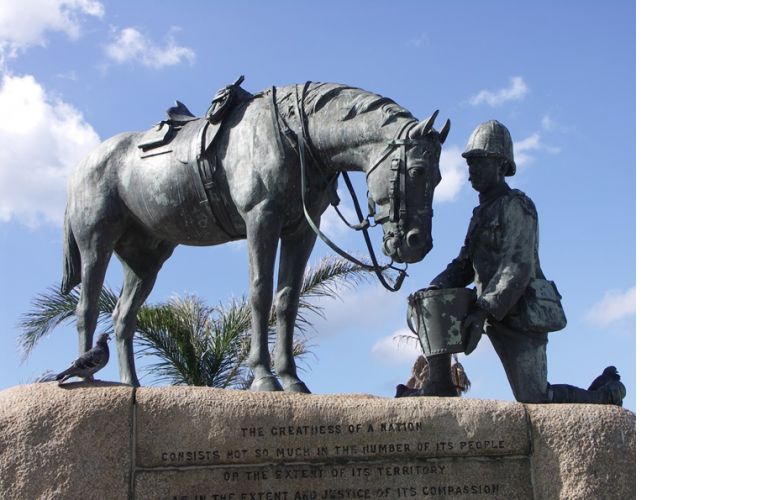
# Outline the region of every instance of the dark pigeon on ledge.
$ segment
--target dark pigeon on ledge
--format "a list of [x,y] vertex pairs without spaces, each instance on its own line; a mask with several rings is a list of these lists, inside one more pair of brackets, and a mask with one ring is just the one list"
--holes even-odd
[[88,381],[93,381],[93,375],[106,366],[109,360],[109,350],[108,346],[109,334],[103,332],[99,337],[96,346],[91,349],[75,360],[70,367],[57,375],[56,379],[60,385],[70,378],[76,376]]

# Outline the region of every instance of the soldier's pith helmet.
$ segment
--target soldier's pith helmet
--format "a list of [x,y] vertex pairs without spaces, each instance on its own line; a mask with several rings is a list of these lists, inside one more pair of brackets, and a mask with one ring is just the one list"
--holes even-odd
[[476,157],[497,157],[505,160],[508,166],[504,176],[511,176],[515,174],[516,170],[516,165],[514,161],[512,140],[509,132],[505,126],[496,120],[491,120],[478,125],[470,137],[464,152],[462,154],[463,158]]

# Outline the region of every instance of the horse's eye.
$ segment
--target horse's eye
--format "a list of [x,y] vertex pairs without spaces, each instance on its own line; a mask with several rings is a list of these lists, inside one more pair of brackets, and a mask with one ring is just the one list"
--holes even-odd
[[423,176],[425,172],[425,168],[424,167],[421,167],[417,168],[413,168],[409,169],[409,174],[411,178],[415,178]]

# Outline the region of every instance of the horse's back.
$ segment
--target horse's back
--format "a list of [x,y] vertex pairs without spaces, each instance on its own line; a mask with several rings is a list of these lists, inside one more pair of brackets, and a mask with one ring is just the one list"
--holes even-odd
[[71,194],[75,194],[77,190],[86,189],[105,184],[114,184],[117,164],[121,159],[119,153],[126,150],[130,149],[131,145],[136,143],[140,134],[135,132],[123,132],[104,140],[77,165],[70,179],[69,187]]

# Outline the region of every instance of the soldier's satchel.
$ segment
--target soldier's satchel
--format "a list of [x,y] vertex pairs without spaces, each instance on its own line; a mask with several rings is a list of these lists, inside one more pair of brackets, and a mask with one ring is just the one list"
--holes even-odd
[[529,331],[544,333],[558,331],[566,327],[567,321],[561,302],[561,297],[554,282],[546,279],[536,278],[531,280],[518,304],[519,310],[517,316],[519,326]]

